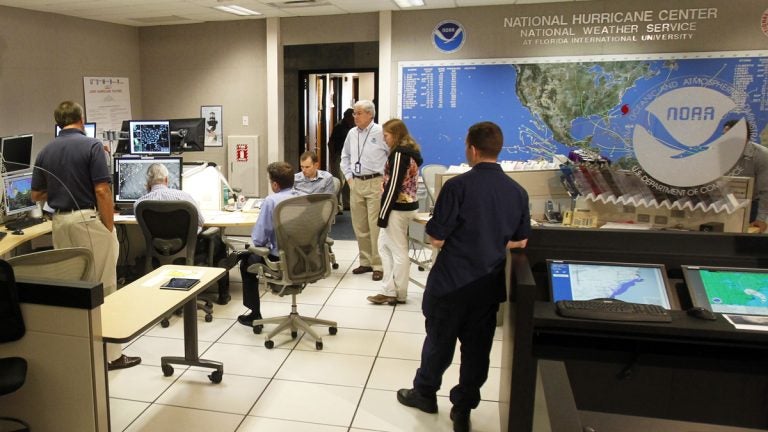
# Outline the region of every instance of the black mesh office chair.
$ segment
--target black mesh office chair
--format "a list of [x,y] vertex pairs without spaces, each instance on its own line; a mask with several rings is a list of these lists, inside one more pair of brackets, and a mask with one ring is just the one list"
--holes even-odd
[[299,328],[316,340],[316,349],[321,350],[323,346],[322,339],[309,325],[316,324],[329,326],[329,334],[334,335],[337,331],[337,322],[301,316],[297,313],[296,295],[301,293],[306,286],[330,275],[329,245],[325,242],[337,209],[335,196],[328,194],[313,194],[286,199],[276,206],[273,217],[279,254],[279,261],[269,261],[270,248],[250,246],[249,251],[263,257],[266,262],[251,265],[247,271],[259,274],[260,282],[264,282],[271,292],[280,296],[291,295],[292,299],[291,314],[284,316],[253,321],[254,333],[260,333],[264,323],[278,323],[277,327],[266,336],[265,347],[274,348],[273,337],[290,326],[292,338],[297,337]]
[[[12,342],[21,339],[25,333],[25,327],[18,299],[18,293],[12,268],[7,262],[0,260],[0,343]],[[13,393],[24,385],[26,380],[27,364],[25,359],[17,357],[0,358],[0,396]],[[29,431],[30,426],[22,420],[14,418],[0,416],[0,420],[13,423],[22,426],[22,428],[14,431],[23,432]]]
[[[164,201],[160,200],[146,200],[138,203],[136,209],[136,219],[142,231],[145,241],[146,248],[145,259],[145,274],[162,265],[170,264],[191,265],[197,264],[195,259],[197,239],[198,215],[197,208],[190,202],[179,200]],[[198,309],[205,311],[205,322],[212,322],[213,302],[206,298],[198,297]],[[219,232],[219,228],[209,228],[199,234],[205,238],[209,238],[211,242]],[[163,327],[168,327],[168,318],[160,322]],[[202,265],[213,266],[213,262],[203,262]],[[213,243],[209,247],[213,249]]]

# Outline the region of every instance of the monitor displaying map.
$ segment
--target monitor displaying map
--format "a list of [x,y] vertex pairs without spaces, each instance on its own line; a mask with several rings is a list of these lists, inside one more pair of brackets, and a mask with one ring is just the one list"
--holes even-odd
[[768,270],[764,269],[690,266],[680,266],[694,306],[708,308],[714,312],[745,315],[761,315],[768,316]]
[[573,300],[613,299],[627,302],[658,305],[668,309],[679,308],[675,297],[671,294],[664,264],[622,263],[554,260],[547,260],[552,301]]

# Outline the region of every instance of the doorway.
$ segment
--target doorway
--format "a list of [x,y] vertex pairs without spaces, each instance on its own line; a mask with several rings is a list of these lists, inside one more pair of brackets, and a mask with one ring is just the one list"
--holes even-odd
[[327,143],[334,126],[342,117],[345,110],[352,107],[355,102],[361,100],[371,100],[376,104],[378,97],[378,76],[377,69],[363,69],[354,71],[335,70],[315,71],[299,71],[299,101],[299,143],[298,154],[308,151],[316,151],[321,164],[321,169],[331,171],[327,148]]

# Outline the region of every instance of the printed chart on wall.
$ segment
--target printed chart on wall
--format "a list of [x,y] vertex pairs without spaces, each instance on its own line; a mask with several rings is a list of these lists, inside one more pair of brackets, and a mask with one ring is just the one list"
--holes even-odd
[[[659,158],[661,154],[672,163],[691,162],[702,163],[733,147],[737,158],[745,144],[747,125],[751,128],[751,141],[768,143],[768,52],[740,52],[507,59],[399,63],[399,114],[421,147],[426,163],[457,164],[464,162],[464,140],[468,126],[479,121],[494,121],[502,127],[506,139],[500,160],[551,159],[552,154],[567,154],[574,149],[592,149],[620,166],[629,168],[645,157]],[[728,120],[740,120],[739,135],[728,136],[721,130]]]

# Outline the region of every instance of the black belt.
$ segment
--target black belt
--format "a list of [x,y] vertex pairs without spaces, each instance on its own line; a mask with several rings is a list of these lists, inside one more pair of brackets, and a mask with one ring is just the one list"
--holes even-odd
[[367,175],[357,176],[359,175],[353,175],[353,178],[357,179],[366,180],[372,179],[378,177],[379,177],[383,174],[377,173],[373,174]]
[[55,213],[69,213],[77,211],[90,210],[96,210],[95,207],[91,206],[91,207],[76,208],[70,209],[55,209]]

